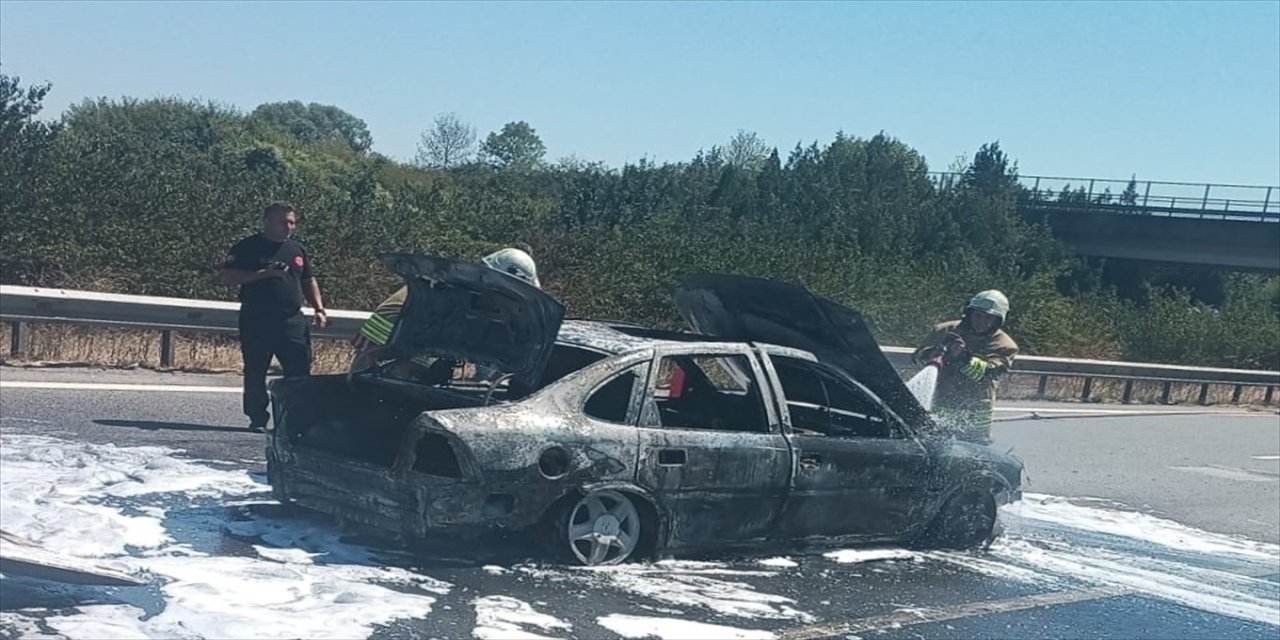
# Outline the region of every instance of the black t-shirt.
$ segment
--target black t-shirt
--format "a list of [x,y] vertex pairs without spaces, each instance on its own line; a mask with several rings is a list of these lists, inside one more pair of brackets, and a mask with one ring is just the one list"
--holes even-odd
[[266,279],[240,286],[239,298],[242,313],[289,317],[299,312],[303,302],[302,282],[313,277],[310,262],[303,247],[292,239],[276,243],[259,234],[243,239],[232,247],[224,262],[224,267],[238,270],[255,271],[270,267],[273,262],[283,263],[286,272],[284,277]]

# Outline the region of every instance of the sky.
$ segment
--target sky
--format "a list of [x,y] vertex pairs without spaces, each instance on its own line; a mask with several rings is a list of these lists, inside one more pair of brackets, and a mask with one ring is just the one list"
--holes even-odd
[[797,144],[828,143],[838,131],[865,138],[883,131],[920,151],[936,171],[996,140],[1026,174],[1280,186],[1280,1],[1191,3],[723,2],[204,3],[29,2],[0,1],[0,71],[30,82],[52,82],[46,117],[88,97],[182,97],[212,100],[249,110],[264,102],[295,100],[337,105],[368,122],[376,151],[401,160],[412,159],[421,132],[439,113],[454,112],[484,135],[510,121],[527,120],[545,142],[550,160],[571,156],[616,166],[637,160],[682,161],[745,130],[754,132],[784,155]]

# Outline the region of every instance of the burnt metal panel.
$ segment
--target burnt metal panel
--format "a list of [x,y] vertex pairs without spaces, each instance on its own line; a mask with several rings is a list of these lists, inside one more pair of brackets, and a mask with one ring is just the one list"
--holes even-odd
[[435,356],[469,361],[496,367],[528,386],[538,380],[554,343],[564,315],[563,306],[541,290],[519,279],[480,264],[416,254],[387,254],[380,257],[383,264],[406,281],[408,294],[386,349],[395,357]]

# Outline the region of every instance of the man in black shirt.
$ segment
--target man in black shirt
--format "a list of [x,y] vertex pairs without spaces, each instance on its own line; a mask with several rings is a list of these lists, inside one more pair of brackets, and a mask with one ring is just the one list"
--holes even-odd
[[222,266],[221,279],[226,284],[239,285],[239,331],[243,358],[244,380],[243,410],[250,420],[250,430],[264,431],[269,418],[266,375],[273,356],[279,360],[285,376],[304,376],[309,374],[311,361],[310,329],[301,309],[304,296],[315,311],[315,325],[325,327],[327,320],[318,285],[313,276],[309,258],[301,245],[290,239],[297,224],[295,210],[287,204],[273,203],[265,208],[263,215],[263,232],[242,240],[232,247]]

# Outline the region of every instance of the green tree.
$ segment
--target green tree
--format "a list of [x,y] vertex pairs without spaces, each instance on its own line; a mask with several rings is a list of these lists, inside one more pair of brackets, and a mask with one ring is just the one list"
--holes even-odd
[[546,150],[545,146],[534,129],[527,122],[519,121],[505,124],[499,132],[491,132],[480,146],[481,157],[498,168],[526,170],[539,167]]
[[260,104],[250,116],[265,124],[290,135],[300,141],[308,143],[334,140],[342,142],[358,153],[368,152],[372,145],[372,137],[364,121],[337,107],[315,103],[305,104],[299,101]]
[[[1280,279],[1068,259],[1047,228],[1022,219],[1016,164],[994,144],[984,145],[951,181],[932,181],[922,155],[884,132],[866,139],[844,134],[744,165],[727,149],[713,148],[684,162],[658,163],[645,159],[616,169],[577,157],[546,166],[541,142],[527,123],[511,123],[486,139],[485,159],[497,166],[538,171],[430,170],[367,153],[342,135],[310,133],[221,106],[177,99],[86,101],[71,107],[54,126],[35,119],[46,90],[0,76],[0,136],[0,276],[4,282],[187,297],[228,298],[234,293],[210,276],[230,243],[255,229],[261,205],[276,198],[291,201],[301,210],[299,236],[311,251],[331,307],[369,309],[397,285],[375,257],[385,251],[417,251],[474,260],[500,246],[523,240],[534,247],[544,285],[577,316],[610,317],[678,328],[670,297],[672,283],[696,271],[716,271],[782,278],[864,311],[882,343],[910,344],[933,322],[950,318],[973,291],[994,287],[1008,291],[1014,303],[1010,328],[1028,353],[1280,368]],[[1064,200],[1087,195],[1068,187]],[[1130,287],[1123,274],[1139,274]]]
[[23,88],[19,77],[0,74],[0,248],[0,271],[6,281],[33,284],[38,283],[48,264],[42,253],[55,231],[56,219],[48,200],[56,191],[50,151],[59,128],[37,120],[51,86],[47,83]]
[[41,111],[44,98],[51,89],[51,84],[30,85],[25,90],[20,86],[21,80],[16,76],[7,76],[0,72],[0,143],[7,145],[13,143],[22,132],[32,126],[36,115]]
[[1119,197],[1119,201],[1121,205],[1130,206],[1136,205],[1138,197],[1136,178],[1136,174],[1133,174],[1125,189]]

